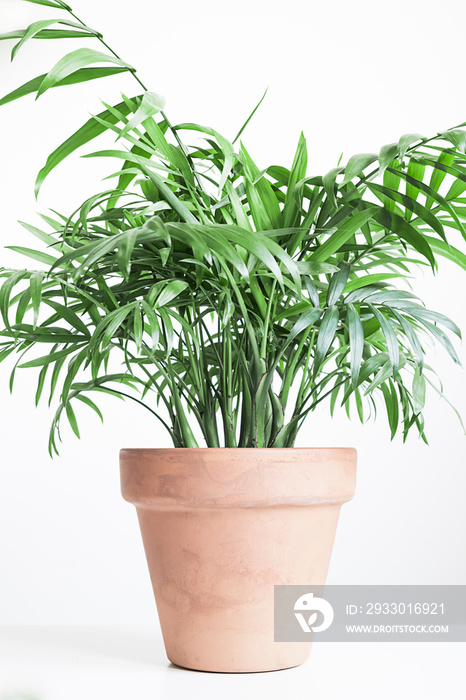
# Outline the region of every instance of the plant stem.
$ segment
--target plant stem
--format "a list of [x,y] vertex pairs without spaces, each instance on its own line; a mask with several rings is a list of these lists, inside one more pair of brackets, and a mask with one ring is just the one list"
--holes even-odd
[[240,435],[238,443],[238,446],[243,448],[252,446],[250,437],[252,421],[252,399],[247,380],[243,371],[242,376],[242,399],[241,414]]

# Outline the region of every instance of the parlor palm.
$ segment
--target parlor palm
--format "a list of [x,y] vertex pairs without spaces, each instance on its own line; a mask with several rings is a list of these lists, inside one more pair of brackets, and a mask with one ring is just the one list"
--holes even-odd
[[38,368],[37,400],[57,401],[57,409],[50,436],[50,452],[57,451],[60,420],[65,415],[79,437],[75,408],[81,401],[101,415],[96,400],[101,391],[136,400],[164,424],[176,447],[197,447],[196,422],[208,447],[292,447],[304,421],[322,401],[356,411],[362,420],[384,405],[392,438],[400,427],[404,439],[413,426],[425,440],[423,410],[427,385],[438,389],[435,372],[424,362],[426,339],[434,339],[459,363],[450,334],[461,336],[458,326],[445,315],[428,309],[407,287],[407,280],[416,265],[436,269],[439,255],[466,269],[466,255],[451,244],[451,238],[466,239],[466,133],[463,124],[430,138],[411,133],[373,153],[359,154],[322,176],[308,176],[306,141],[301,135],[291,167],[258,167],[241,140],[243,128],[232,142],[213,129],[190,123],[172,125],[164,111],[163,99],[140,82],[136,70],[112,51],[99,32],[89,28],[61,0],[25,0],[62,11],[62,18],[37,23],[1,38],[14,40],[13,57],[29,39],[92,38],[101,43],[98,51],[83,47],[64,56],[48,73],[35,78],[0,100],[0,105],[32,93],[130,71],[139,84],[137,94],[105,107],[52,153],[37,177],[36,190],[60,161],[105,132],[116,137],[108,149],[87,153],[87,157],[106,157],[118,165],[113,184],[86,200],[71,214],[44,215],[46,230],[23,224],[43,245],[38,250],[8,246],[40,263],[40,269],[1,269],[0,309],[3,320],[0,360],[17,353],[15,368]]

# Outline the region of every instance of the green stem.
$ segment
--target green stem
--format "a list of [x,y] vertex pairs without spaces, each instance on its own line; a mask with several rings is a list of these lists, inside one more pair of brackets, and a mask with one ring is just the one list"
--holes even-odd
[[[318,404],[322,401],[333,392],[333,390],[348,381],[348,377],[344,377],[341,381],[336,383],[331,389],[314,401],[310,406],[295,417],[296,419],[305,418],[309,412],[314,410]],[[308,398],[306,401],[307,402]]]
[[238,446],[243,448],[252,446],[250,436],[252,420],[252,399],[247,380],[243,372],[242,377],[242,399],[241,414],[240,435],[238,443]]
[[272,414],[272,422],[269,436],[268,437],[267,444],[269,444],[272,438],[280,431],[284,424],[284,416],[285,414],[284,407],[278,396],[273,392],[271,387],[269,394],[271,404]]
[[168,365],[169,369],[171,390],[172,390],[172,396],[176,412],[176,417],[182,437],[184,447],[193,448],[198,448],[199,446],[195,438],[186,416],[183,408],[171,365]]
[[[114,388],[105,387],[105,390],[115,394],[123,396],[130,399],[134,401],[146,409],[161,422],[166,429],[170,435],[174,443],[174,446],[177,447],[181,446],[177,437],[174,432],[162,418],[152,409],[146,404],[140,400],[133,396],[122,391],[113,389]],[[74,398],[72,397],[80,392],[76,392],[70,395],[69,399]]]
[[264,327],[262,340],[261,347],[261,357],[266,359],[267,353],[267,347],[268,333],[269,329],[272,306],[276,307],[277,299],[275,295],[275,291],[277,283],[277,279],[274,279],[271,290],[270,295],[269,301],[267,305],[266,313],[264,321]]
[[[223,369],[221,376],[223,400],[221,404],[221,409],[224,429],[225,447],[236,447],[236,438],[233,414],[233,405],[232,401],[233,397],[232,378],[232,354],[230,329],[227,325],[223,331],[222,337]],[[220,337],[220,328],[218,336]]]
[[[163,401],[170,417],[170,418],[174,424],[175,419],[175,414],[171,405],[164,393],[160,389],[153,376],[145,366],[138,363],[138,364],[146,375],[153,386],[157,394]],[[169,380],[168,375],[161,364],[157,362],[153,356],[151,356],[149,349],[144,342],[142,349],[146,355],[155,365],[158,371],[168,382]],[[129,351],[126,344],[123,350],[125,358],[125,363],[130,374],[133,375],[133,370],[130,364],[129,356],[134,362],[138,362],[135,355]],[[121,348],[120,344],[114,346]]]
[[[290,363],[288,357],[288,361],[285,365],[285,369],[282,382],[282,387],[279,394],[282,403],[286,405],[288,398],[289,392],[294,381],[298,370],[298,363],[301,359],[301,354],[305,343],[311,333],[315,336],[315,330],[310,329],[308,333],[303,335]],[[301,363],[304,371],[306,370],[311,348],[314,343],[310,340],[304,363]]]
[[220,260],[223,269],[232,287],[236,297],[246,325],[246,329],[251,345],[253,356],[254,371],[253,372],[253,379],[258,384],[262,375],[262,365],[260,353],[254,329],[250,320],[248,312],[243,298],[232,274],[228,267],[224,262]]

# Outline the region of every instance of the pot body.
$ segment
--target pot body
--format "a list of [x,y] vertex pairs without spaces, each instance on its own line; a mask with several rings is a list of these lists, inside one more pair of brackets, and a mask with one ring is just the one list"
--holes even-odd
[[123,449],[120,453],[122,496],[136,507],[167,655],[174,664],[196,670],[226,672],[252,672],[284,669],[303,663],[309,655],[311,643],[274,643],[274,585],[292,584],[321,585],[325,583],[341,505],[355,494],[356,452],[353,448],[163,448],[159,449]]

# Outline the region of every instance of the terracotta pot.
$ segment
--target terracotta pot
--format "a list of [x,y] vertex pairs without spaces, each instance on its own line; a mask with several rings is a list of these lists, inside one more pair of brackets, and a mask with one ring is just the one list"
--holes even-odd
[[167,655],[174,664],[192,669],[223,672],[251,672],[284,669],[303,663],[309,655],[311,643],[274,643],[274,584],[325,584],[341,504],[352,498],[355,486],[356,451],[351,448],[232,449],[228,448],[169,448],[165,449],[123,449],[120,453],[122,496],[136,506]]

